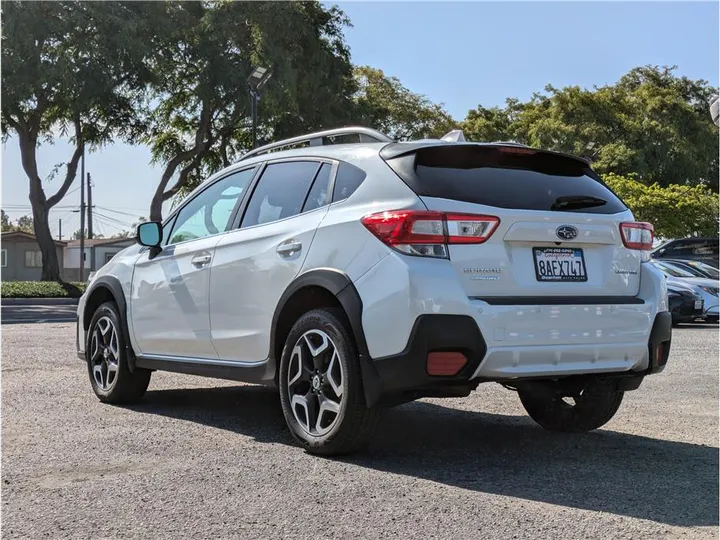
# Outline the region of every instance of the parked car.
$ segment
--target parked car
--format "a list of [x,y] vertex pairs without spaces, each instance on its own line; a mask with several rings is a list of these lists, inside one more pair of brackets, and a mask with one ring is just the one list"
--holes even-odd
[[[652,225],[635,221],[629,208],[608,189],[584,159],[509,143],[477,144],[455,138],[398,143],[368,128],[342,128],[290,139],[256,149],[205,181],[162,221],[139,224],[137,242],[95,273],[78,305],[78,354],[86,363],[93,391],[103,403],[131,402],[142,398],[154,369],[274,385],[278,389],[285,419],[295,438],[311,453],[336,454],[354,451],[369,440],[382,408],[424,397],[465,397],[481,383],[496,382],[516,392],[529,415],[547,430],[582,433],[602,426],[615,415],[626,391],[637,389],[645,376],[663,371],[670,351],[672,319],[664,275],[648,261],[653,239]],[[328,145],[332,138],[358,137],[359,143]]]
[[684,323],[697,321],[703,318],[704,314],[703,305],[704,303],[702,297],[693,290],[693,288],[684,286],[678,283],[668,283],[668,292],[669,304],[673,325]]
[[720,279],[720,270],[703,262],[690,260],[662,259],[662,262],[673,265],[693,274],[697,277],[718,280]]
[[719,318],[719,307],[718,293],[720,286],[718,280],[714,280],[698,277],[694,274],[679,267],[663,260],[652,260],[653,264],[659,268],[667,277],[668,282],[668,286],[675,284],[679,286],[692,288],[703,300],[703,308],[702,319],[708,322],[717,323]]
[[700,261],[710,265],[716,268],[720,268],[720,253],[719,240],[716,236],[715,238],[688,238],[671,240],[659,246],[652,251],[651,256],[658,259],[693,260]]

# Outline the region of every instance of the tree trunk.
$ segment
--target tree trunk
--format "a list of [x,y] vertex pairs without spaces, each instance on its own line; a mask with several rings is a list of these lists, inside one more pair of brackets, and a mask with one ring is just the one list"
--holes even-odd
[[62,280],[57,253],[56,246],[49,227],[49,208],[45,205],[39,205],[33,204],[33,215],[35,234],[38,243],[42,254],[42,262],[43,266],[41,279],[44,281],[60,281]]
[[[36,153],[37,143],[37,129],[31,129],[24,121],[16,124],[23,168],[29,180],[29,198],[32,208],[35,237],[42,253],[42,281],[58,281],[62,280],[55,242],[49,227],[49,210],[62,199],[75,177],[78,163],[82,154],[82,142],[76,142],[76,149],[67,167],[67,174],[60,189],[49,200],[45,194],[37,169]],[[80,123],[78,119],[75,124],[76,128],[76,137],[80,136]]]
[[158,189],[152,199],[150,209],[150,221],[157,222],[162,222],[162,213],[163,195],[164,189]]

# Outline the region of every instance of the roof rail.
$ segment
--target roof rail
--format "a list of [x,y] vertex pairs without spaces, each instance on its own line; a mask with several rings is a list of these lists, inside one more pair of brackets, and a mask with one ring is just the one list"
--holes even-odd
[[360,139],[360,143],[383,142],[393,142],[393,140],[378,131],[365,127],[358,126],[332,129],[313,133],[283,140],[265,145],[250,151],[242,156],[239,161],[269,152],[269,151],[293,145],[307,142],[311,146],[320,146],[327,145],[324,138],[351,135],[358,135]]

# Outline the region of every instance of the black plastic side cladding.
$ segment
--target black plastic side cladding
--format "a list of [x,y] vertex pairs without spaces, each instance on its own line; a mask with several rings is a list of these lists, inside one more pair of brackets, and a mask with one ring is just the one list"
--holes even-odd
[[[136,364],[136,358],[130,343],[130,335],[127,320],[127,306],[122,287],[118,279],[112,276],[102,276],[94,280],[90,288],[86,293],[86,299],[92,298],[94,292],[101,288],[107,289],[113,297],[117,305],[120,314],[122,329],[124,334],[125,340],[126,357],[128,361],[128,366],[131,372],[135,370]],[[93,314],[88,312],[88,304],[86,302],[82,323],[86,331]]]
[[[358,350],[360,361],[366,404],[370,407],[378,401],[382,388],[379,377],[370,357],[362,325],[362,302],[356,289],[347,275],[337,270],[323,268],[310,271],[299,276],[290,284],[281,297],[276,307],[272,322],[270,343],[274,347],[278,322],[284,307],[293,295],[303,288],[313,286],[321,287],[335,296],[341,305],[348,319]],[[277,358],[271,358],[275,363]]]
[[[486,343],[474,319],[466,315],[424,314],[416,319],[405,349],[397,355],[375,359],[373,363],[381,381],[381,389],[383,396],[412,391],[426,390],[432,388],[467,385],[483,359],[487,351]],[[467,358],[467,363],[454,377],[434,377],[427,373],[427,354],[434,351],[453,351],[462,352]]]
[[[670,351],[672,338],[672,314],[669,312],[661,312],[656,315],[648,342],[649,354],[649,365],[646,374],[651,374],[658,373],[664,370],[666,366]],[[662,353],[660,358],[657,357],[657,350],[660,345],[662,345],[661,351]]]

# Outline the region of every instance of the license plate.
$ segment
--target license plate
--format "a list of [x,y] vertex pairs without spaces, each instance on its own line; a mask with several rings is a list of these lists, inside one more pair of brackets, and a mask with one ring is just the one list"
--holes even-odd
[[585,263],[582,249],[576,248],[533,248],[533,253],[536,277],[537,281],[546,282],[587,282],[587,277]]
[[703,300],[696,300],[694,304],[694,309],[699,310],[703,308]]

